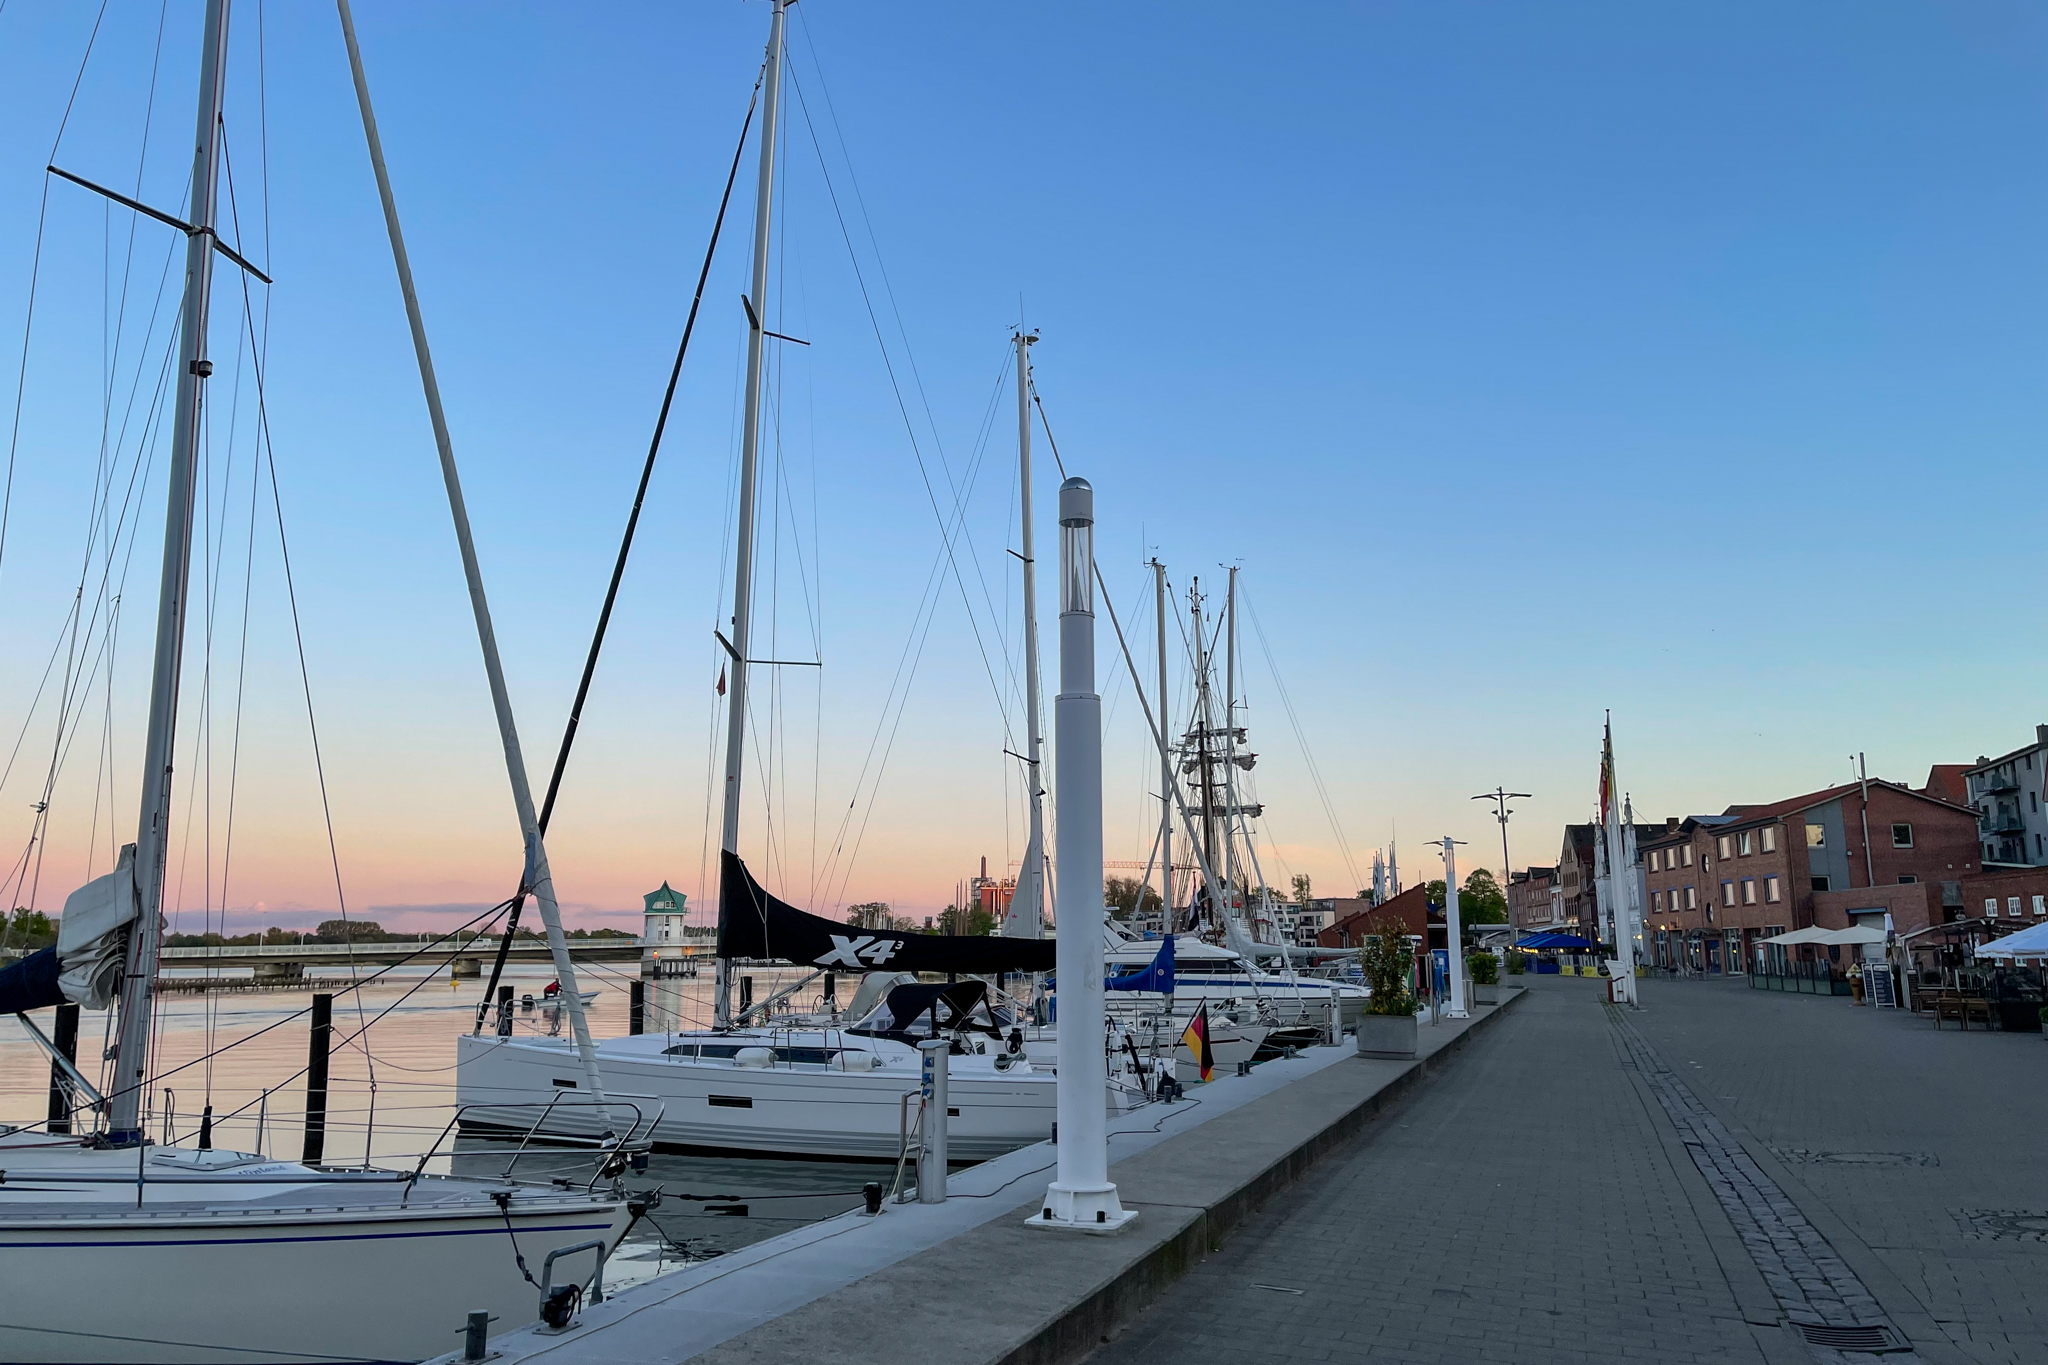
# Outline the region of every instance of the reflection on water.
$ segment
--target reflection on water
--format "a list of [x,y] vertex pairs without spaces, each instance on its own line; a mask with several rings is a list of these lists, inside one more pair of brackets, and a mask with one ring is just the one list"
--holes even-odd
[[[475,977],[452,981],[446,971],[397,968],[354,992],[335,992],[325,1161],[408,1168],[432,1150],[427,1170],[502,1175],[519,1144],[453,1137],[456,1037],[472,1027],[484,983]],[[153,1137],[192,1141],[208,1104],[214,1109],[214,1145],[293,1159],[302,1154],[311,988],[252,991],[166,992],[159,996],[148,1128]],[[890,1179],[890,1169],[872,1164],[654,1155],[647,1172],[628,1177],[629,1189],[662,1189],[665,1199],[619,1251],[607,1282],[624,1283],[687,1259],[718,1254],[859,1206],[863,1182]],[[0,1125],[40,1126],[47,1113],[49,1062],[16,1021],[0,1022]],[[649,1028],[700,1027],[710,1022],[712,983],[708,966],[702,978],[649,982]],[[594,1038],[628,1033],[628,989],[638,965],[584,964],[578,966],[580,985],[600,992],[587,1017]],[[567,1023],[539,1003],[553,971],[532,965],[508,967],[505,982],[537,1005],[514,1009],[517,1032],[569,1031]],[[589,1181],[595,1169],[589,1152],[531,1147],[516,1160],[521,1179]],[[95,1060],[110,1040],[113,1011],[81,1016],[79,1070],[105,1089],[104,1066]],[[753,969],[756,999],[798,979],[793,973]]]

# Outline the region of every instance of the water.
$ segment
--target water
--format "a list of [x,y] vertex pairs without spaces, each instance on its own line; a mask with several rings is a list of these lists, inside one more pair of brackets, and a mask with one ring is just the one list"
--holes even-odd
[[[456,1036],[472,1028],[482,979],[451,980],[446,970],[395,968],[353,993],[335,990],[325,1162],[410,1169],[428,1152],[427,1171],[497,1176],[505,1172],[518,1144],[453,1136]],[[155,1080],[149,1096],[147,1130],[158,1139],[194,1141],[205,1104],[214,1106],[213,1142],[218,1146],[297,1160],[302,1150],[311,996],[308,989],[163,993],[158,996]],[[726,1252],[859,1206],[862,1183],[892,1178],[891,1168],[875,1164],[654,1155],[647,1173],[629,1176],[629,1189],[662,1188],[665,1198],[616,1253],[606,1280],[622,1284],[679,1264]],[[0,1023],[0,1124],[39,1126],[46,1117],[49,1064],[17,1020]],[[614,1037],[628,1032],[628,986],[638,967],[581,964],[579,982],[600,992],[587,1015],[594,1038]],[[590,1179],[595,1163],[587,1151],[529,1148],[515,1167],[520,1179]],[[711,986],[709,970],[700,980],[661,980],[649,994],[680,1014],[685,1028],[709,1023]],[[113,1014],[80,1017],[79,1070],[104,1089],[98,1057]],[[507,968],[506,984],[538,1001],[554,972],[543,965]],[[515,1031],[546,1033],[554,1022],[551,1010],[515,1011]],[[794,977],[791,972],[751,971],[760,999]],[[170,979],[202,973],[166,971]],[[357,1035],[367,1022],[368,1048]]]

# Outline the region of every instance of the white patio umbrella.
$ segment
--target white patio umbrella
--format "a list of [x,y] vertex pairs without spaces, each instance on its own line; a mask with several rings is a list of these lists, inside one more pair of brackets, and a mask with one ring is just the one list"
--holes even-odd
[[1979,958],[2048,958],[2048,923],[2039,923],[2013,934],[1979,944],[1974,953]]

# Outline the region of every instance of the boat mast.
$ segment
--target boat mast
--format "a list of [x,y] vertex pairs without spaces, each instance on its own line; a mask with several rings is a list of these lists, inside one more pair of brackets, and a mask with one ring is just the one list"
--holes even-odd
[[195,498],[194,462],[203,414],[203,383],[212,368],[207,351],[223,76],[228,38],[228,0],[209,0],[205,11],[185,283],[163,561],[135,863],[138,913],[130,933],[120,999],[115,1086],[110,1098],[109,1140],[118,1146],[143,1142],[140,1117],[147,1081],[154,986],[161,943],[162,907],[172,790],[172,766],[188,600]]
[[1151,563],[1155,573],[1155,614],[1157,618],[1157,644],[1159,715],[1158,735],[1160,763],[1162,809],[1160,839],[1162,858],[1163,931],[1171,935],[1176,904],[1173,892],[1172,831],[1175,794],[1171,752],[1166,729],[1170,703],[1168,692],[1166,616],[1168,597],[1165,566],[1155,557]]
[[[774,0],[765,62],[763,111],[753,244],[751,285],[748,301],[750,329],[747,352],[732,634],[728,646],[730,664],[721,846],[723,852],[738,855],[750,635],[756,486],[760,433],[776,144],[779,128],[781,69],[787,0]],[[714,1026],[722,1029],[731,1026],[731,965],[722,955],[716,959]],[[732,907],[725,905],[721,876],[719,915],[721,922]]]
[[503,669],[437,380],[348,2],[339,0],[337,6],[368,147],[416,355],[498,727],[524,849],[521,889],[536,898],[588,1092],[609,1127],[602,1081],[564,931]]
[[1011,937],[1042,938],[1044,930],[1043,901],[1045,874],[1040,705],[1040,671],[1036,617],[1033,499],[1030,439],[1030,368],[1028,348],[1038,338],[1020,327],[1014,338],[1017,366],[1019,463],[1027,741],[1027,777],[1030,785],[1028,838],[1018,882],[1004,918],[1003,933]]
[[[1240,870],[1236,854],[1236,842],[1232,834],[1232,822],[1237,816],[1237,806],[1235,774],[1235,720],[1236,626],[1235,585],[1238,569],[1234,566],[1228,569],[1225,610],[1226,648],[1225,722],[1223,737],[1224,752],[1225,808],[1223,823],[1225,846],[1225,875],[1227,885],[1234,889],[1240,884]],[[1254,940],[1261,936],[1254,931]]]

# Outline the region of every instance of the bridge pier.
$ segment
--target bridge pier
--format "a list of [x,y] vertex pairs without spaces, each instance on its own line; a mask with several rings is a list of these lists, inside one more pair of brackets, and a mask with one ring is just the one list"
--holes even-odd
[[482,960],[475,957],[461,957],[453,960],[451,967],[451,976],[456,979],[480,978],[482,974]]

